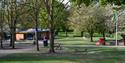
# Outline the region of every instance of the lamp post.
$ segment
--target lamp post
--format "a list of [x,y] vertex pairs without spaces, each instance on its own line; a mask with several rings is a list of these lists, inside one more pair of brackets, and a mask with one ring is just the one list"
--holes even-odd
[[115,42],[116,40],[115,44],[117,48],[118,44],[118,40],[117,42],[118,38],[118,16],[117,11],[114,11],[113,15],[114,14],[112,18],[112,21],[116,22],[115,23],[115,33],[116,31],[115,36]]
[[116,48],[118,45],[118,40],[117,42],[118,38],[118,17],[117,13],[115,14],[116,18]]

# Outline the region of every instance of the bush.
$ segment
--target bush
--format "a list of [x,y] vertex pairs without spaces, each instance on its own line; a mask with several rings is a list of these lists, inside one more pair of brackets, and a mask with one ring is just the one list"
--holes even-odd
[[93,37],[102,37],[102,34],[96,33],[94,33]]
[[85,32],[84,35],[84,37],[90,38],[90,37],[89,33]]

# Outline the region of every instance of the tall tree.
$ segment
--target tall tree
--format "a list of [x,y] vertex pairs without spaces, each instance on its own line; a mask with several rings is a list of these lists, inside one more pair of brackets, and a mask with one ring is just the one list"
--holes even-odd
[[10,29],[11,38],[10,45],[13,47],[11,48],[15,48],[15,42],[16,38],[15,40],[16,36],[15,37],[16,29],[16,24],[18,23],[17,20],[18,22],[21,15],[22,17],[22,15],[27,13],[29,11],[29,7],[27,10],[23,10],[25,9],[25,5],[28,4],[24,1],[26,0],[20,0],[22,1],[18,0],[5,0],[6,4],[5,3],[6,7],[6,13],[7,11],[6,15],[7,19]]
[[[58,1],[54,0],[44,0],[45,7],[47,14],[47,19],[48,23],[47,21],[50,31],[50,48],[49,52],[52,53],[56,52],[54,50],[54,38],[55,30],[59,27],[61,23],[62,23],[67,19],[64,19],[66,15],[65,13],[67,12],[65,10],[67,9],[66,5],[67,7],[67,4],[62,4],[63,0],[60,4]],[[69,3],[68,1],[67,3]]]
[[[109,32],[111,28],[109,27],[113,25],[108,26],[108,25],[111,21],[110,22],[111,18],[110,16],[112,15],[112,8],[108,6],[111,6],[109,5],[104,6],[106,7],[101,7],[97,8],[95,16],[96,20],[96,24],[97,22],[96,27],[96,32],[101,33],[102,34],[104,39],[105,39],[105,34]],[[110,28],[110,29],[109,30],[109,28]]]
[[[83,4],[82,3],[81,8],[78,9],[77,7],[72,9],[71,12],[72,10],[71,17],[69,19],[74,30],[88,32],[90,34],[91,40],[92,41],[93,41],[93,37],[92,39],[94,33],[97,32],[102,33],[105,38],[105,33],[107,30],[108,29],[107,24],[107,20],[110,20],[110,17],[112,14],[111,15],[112,11],[111,12],[112,9],[104,7],[99,7],[95,4],[90,4],[92,5],[87,6]],[[106,10],[109,9],[111,10]]]
[[95,24],[94,13],[96,8],[92,5],[87,7],[86,5],[82,4],[80,8],[78,9],[77,7],[73,8],[72,6],[72,10],[70,11],[72,11],[71,16],[69,19],[72,26],[74,30],[80,31],[80,32],[84,31],[85,33],[85,31],[89,33],[91,38],[91,41],[93,41],[92,36],[93,38],[93,34],[95,31],[95,27],[96,29]]
[[1,0],[0,3],[1,4],[0,7],[1,11],[0,9],[0,44],[2,49],[3,47],[3,41],[4,37],[3,30],[4,26],[3,28],[5,21],[5,2],[4,1],[6,0]]

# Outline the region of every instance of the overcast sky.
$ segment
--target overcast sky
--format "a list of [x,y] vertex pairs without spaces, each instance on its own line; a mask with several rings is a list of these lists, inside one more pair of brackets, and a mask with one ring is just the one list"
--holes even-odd
[[[65,1],[63,3],[65,4],[70,0],[64,0]],[[58,1],[64,1],[62,0],[60,0]],[[71,4],[69,3],[68,3],[69,5]]]
[[64,3],[66,3],[70,0],[64,0]]

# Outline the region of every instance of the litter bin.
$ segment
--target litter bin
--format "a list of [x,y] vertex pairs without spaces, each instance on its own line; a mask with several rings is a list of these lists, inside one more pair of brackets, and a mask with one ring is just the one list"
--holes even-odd
[[43,39],[43,43],[44,47],[47,47],[48,45],[48,41],[47,37],[44,37]]
[[48,41],[43,41],[44,47],[47,47],[48,45]]

